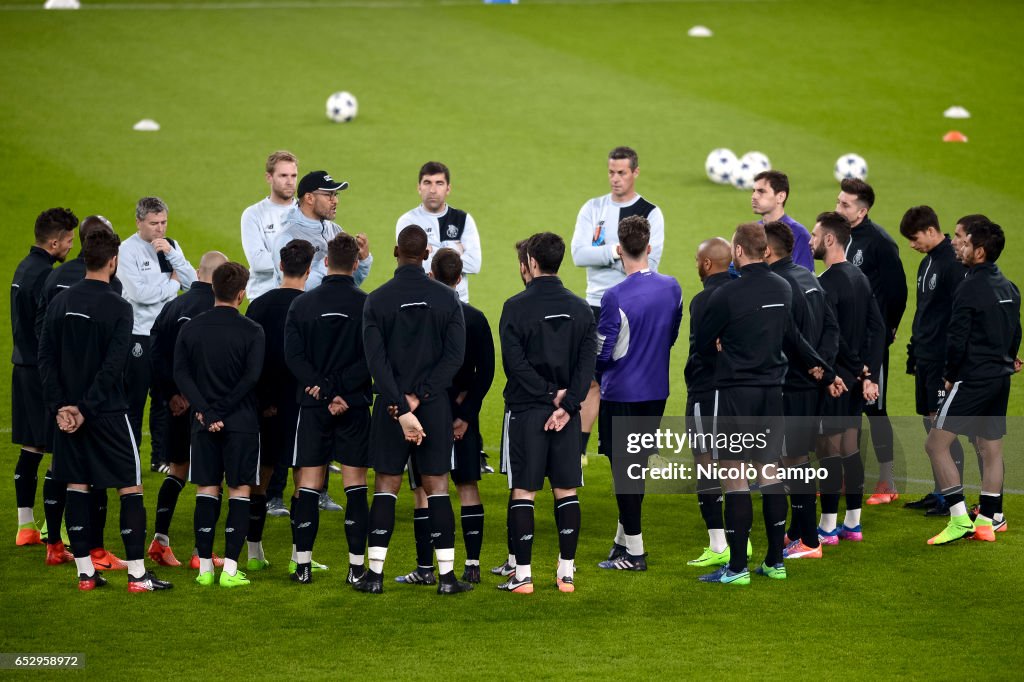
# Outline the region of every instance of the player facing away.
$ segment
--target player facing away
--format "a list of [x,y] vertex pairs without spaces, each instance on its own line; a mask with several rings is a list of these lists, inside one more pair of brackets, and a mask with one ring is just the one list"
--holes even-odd
[[[654,430],[663,415],[669,392],[670,351],[677,338],[682,316],[682,291],[675,278],[653,272],[649,267],[650,239],[650,223],[643,216],[629,216],[619,223],[617,248],[627,278],[603,294],[597,329],[598,348],[595,366],[601,376],[601,399],[599,428],[600,448],[610,459],[616,485],[624,479],[626,452],[616,452],[617,445],[625,442],[623,432]],[[641,571],[647,570],[641,519],[643,492],[615,491],[619,515],[612,551],[607,559],[598,566],[605,569]],[[642,453],[642,464],[646,464],[647,453]]]
[[[43,540],[35,522],[34,514],[38,469],[45,451],[53,451],[48,445],[54,428],[48,422],[38,364],[39,329],[37,323],[46,281],[55,262],[63,262],[72,247],[77,218],[70,209],[54,208],[43,212],[37,217],[34,228],[34,244],[16,268],[11,288],[11,324],[13,337],[12,372],[12,441],[21,447],[14,473],[14,482],[18,521],[16,546],[41,544]],[[43,492],[44,497],[63,502],[64,497],[48,469]],[[54,515],[55,527],[47,519],[46,527],[53,530],[56,540],[60,540],[60,520],[63,515],[64,504],[59,504],[59,513]],[[53,558],[66,559],[62,549]],[[58,505],[51,505],[57,511]]]
[[[214,270],[229,259],[224,254],[212,250],[202,256],[195,280],[189,290],[166,305],[161,311],[151,329],[151,352],[154,395],[168,405],[169,416],[165,424],[165,448],[169,470],[158,492],[154,536],[147,553],[151,560],[162,566],[176,567],[181,565],[171,549],[169,533],[171,523],[178,499],[188,479],[191,450],[191,420],[188,401],[174,382],[174,354],[177,337],[184,324],[214,306],[214,297],[211,283]],[[194,568],[198,569],[198,557],[193,550]],[[222,560],[218,557],[214,560],[222,564]]]
[[[907,372],[915,377],[915,399],[917,412],[922,416],[926,435],[932,429],[940,401],[946,397],[946,391],[943,376],[947,335],[955,291],[965,279],[968,270],[959,260],[949,237],[941,232],[937,215],[930,206],[915,206],[906,211],[900,223],[900,232],[908,240],[911,248],[925,255],[918,268],[916,292],[916,305],[910,341],[907,348]],[[962,445],[957,467],[962,477],[963,467]],[[882,503],[877,493],[867,500],[868,504]],[[935,493],[942,494],[936,481]]]
[[893,430],[888,416],[886,399],[889,380],[889,347],[893,342],[907,304],[908,290],[897,244],[883,228],[872,221],[868,214],[875,201],[874,189],[863,180],[852,178],[842,180],[835,211],[847,219],[851,226],[851,235],[845,257],[866,275],[884,324],[885,334],[883,341],[882,367],[876,378],[879,389],[879,398],[864,402],[864,414],[868,416],[872,443],[879,468],[879,479],[875,488],[876,492],[890,493],[895,490],[893,468]]
[[[839,324],[840,338],[835,364],[836,371],[849,390],[838,397],[831,395],[823,397],[821,435],[817,449],[820,465],[828,474],[820,483],[821,518],[818,528],[819,540],[826,545],[837,545],[840,539],[859,542],[863,537],[861,522],[864,481],[864,468],[858,445],[863,402],[877,399],[885,334],[882,319],[866,275],[845,259],[851,232],[849,222],[838,212],[826,212],[818,215],[812,234],[812,246],[815,258],[824,262],[827,268],[818,278]],[[841,527],[837,527],[840,496],[845,494],[846,512]]]
[[[846,388],[796,328],[791,313],[791,287],[786,280],[772,272],[764,260],[767,244],[764,227],[753,222],[738,226],[732,241],[733,257],[741,276],[714,291],[697,332],[695,346],[702,355],[719,354],[715,361],[715,380],[719,430],[736,446],[718,448],[721,484],[725,492],[725,531],[730,550],[729,564],[699,578],[702,582],[743,585],[750,584],[746,550],[754,513],[747,478],[738,474],[749,461],[756,466],[768,544],[766,556],[756,573],[775,579],[787,579],[783,557],[786,510],[785,485],[770,474],[780,468],[784,427],[782,389],[789,362],[797,363],[836,394]],[[783,349],[794,349],[789,358]]]
[[[807,475],[810,465],[810,453],[815,450],[821,390],[813,379],[802,372],[796,363],[791,363],[787,370],[783,386],[783,414],[786,419],[782,464],[795,474],[788,479],[791,513],[791,522],[785,538],[784,558],[820,558],[822,554],[816,528],[816,482]],[[790,255],[795,246],[794,234],[785,223],[775,220],[764,225],[768,245],[765,258],[772,272],[786,280],[792,289],[791,310],[795,326],[828,364],[834,364],[839,342],[839,326],[825,293],[812,271],[796,264]]]
[[[616,247],[618,241],[617,228],[622,219],[634,215],[645,217],[651,226],[651,252],[648,257],[650,269],[657,272],[664,246],[664,220],[661,209],[637,193],[635,184],[640,172],[637,152],[629,147],[617,147],[609,152],[607,164],[610,193],[587,201],[579,211],[571,244],[572,259],[576,267],[586,267],[587,280],[586,299],[596,320],[600,313],[601,298],[607,289],[625,280],[626,274]],[[595,376],[591,382],[587,397],[581,409],[582,440],[581,445],[581,457],[583,464],[587,464],[586,451],[593,424],[598,415],[600,398],[599,377]]]
[[447,391],[463,361],[465,346],[465,323],[457,295],[449,287],[428,278],[421,265],[428,256],[427,235],[423,229],[412,224],[401,231],[394,251],[398,266],[392,279],[369,294],[363,310],[363,344],[377,397],[371,421],[370,447],[374,457],[375,491],[368,522],[368,570],[353,586],[356,591],[380,594],[383,590],[383,568],[395,521],[395,508],[403,471],[412,457],[427,493],[431,532],[439,569],[438,594],[453,594],[471,590],[474,585],[458,580],[454,572],[455,521],[448,488],[453,442],[452,416]]
[[57,296],[49,306],[40,339],[39,358],[47,409],[58,425],[54,437],[54,477],[67,483],[67,524],[81,590],[88,591],[107,584],[90,559],[90,487],[118,489],[121,504],[120,527],[127,563],[129,593],[169,589],[172,585],[147,572],[144,565],[146,513],[143,501],[139,454],[128,417],[128,403],[124,394],[123,376],[130,345],[133,318],[131,305],[110,290],[109,281],[118,266],[119,239],[112,232],[98,231],[88,236],[82,250],[87,271],[85,278]]
[[[1002,439],[1006,432],[1006,415],[1012,374],[1020,371],[1021,319],[1021,298],[1019,288],[1002,274],[996,263],[1006,243],[1002,227],[988,221],[979,221],[965,227],[965,238],[961,243],[961,262],[970,269],[967,276],[955,293],[948,331],[943,376],[947,393],[939,408],[934,427],[929,434],[926,447],[942,492],[950,506],[950,521],[941,532],[928,540],[928,544],[945,544],[967,536],[980,541],[995,541],[994,519],[1002,510],[1002,493],[1004,471]],[[959,433],[975,436],[984,463],[979,514],[972,523],[964,503],[963,482],[950,453],[950,445]]]
[[515,572],[498,589],[519,593],[533,593],[531,564],[534,530],[534,500],[547,477],[554,495],[555,519],[559,534],[559,555],[555,581],[560,592],[574,592],[574,565],[581,519],[577,490],[584,483],[579,453],[581,433],[580,407],[594,373],[596,354],[596,323],[589,305],[566,289],[557,274],[566,250],[561,236],[546,232],[533,235],[527,244],[528,262],[532,278],[524,291],[505,301],[499,325],[503,366],[507,380],[503,395],[509,412],[505,437],[507,445],[507,473],[512,496],[510,523],[516,563]]
[[396,237],[406,225],[419,225],[427,233],[429,255],[424,264],[425,272],[431,272],[432,261],[439,249],[448,248],[455,250],[462,260],[463,271],[456,289],[462,302],[469,303],[468,274],[479,274],[482,261],[481,241],[475,221],[471,214],[446,204],[451,190],[450,171],[444,163],[430,161],[420,168],[417,189],[421,199],[420,205],[402,215],[396,225]]
[[250,269],[250,278],[247,288],[247,296],[251,302],[278,286],[278,264],[272,248],[276,237],[284,230],[284,218],[297,204],[295,197],[297,180],[298,158],[288,151],[280,150],[269,155],[265,164],[265,178],[270,190],[269,196],[246,208],[241,217],[241,242]]
[[229,490],[228,512],[226,520],[224,565],[218,581],[221,587],[242,587],[250,584],[246,574],[238,569],[238,559],[247,535],[251,488],[259,482],[259,428],[254,390],[262,368],[265,344],[264,333],[259,325],[241,315],[238,309],[244,299],[249,270],[237,263],[227,262],[214,269],[212,280],[214,307],[186,323],[179,332],[174,354],[174,381],[191,406],[191,460],[190,479],[197,487],[194,521],[195,540],[200,566],[196,582],[202,586],[212,586],[214,582],[213,540],[222,482]]
[[361,577],[365,569],[366,526],[368,517],[367,472],[370,462],[369,448],[371,381],[362,342],[362,314],[367,295],[355,283],[354,274],[358,267],[359,244],[354,236],[341,233],[328,242],[326,276],[318,287],[297,297],[289,309],[285,325],[284,358],[297,381],[296,395],[301,402],[295,434],[293,460],[297,494],[292,503],[292,527],[296,566],[292,579],[303,584],[312,583],[312,550],[319,527],[320,496],[327,465],[332,461],[340,461],[346,498],[345,531],[349,552],[348,582],[353,583]]
[[[98,570],[125,570],[128,564],[104,548],[104,538],[107,515],[107,491],[103,489],[91,489],[91,554],[94,565]],[[84,278],[86,269],[81,252],[74,258],[67,261],[54,269],[46,279],[42,298],[37,310],[37,328],[41,329],[48,305],[56,295]],[[50,525],[49,521],[59,524],[64,515],[66,500],[66,486],[52,481],[52,476],[49,471],[43,485],[45,522],[44,529]],[[65,547],[60,533],[50,534],[43,533],[43,539],[47,544],[46,565],[57,565],[73,561],[74,557]],[[83,219],[78,229],[80,245],[92,231],[101,230],[113,233],[113,226],[104,216],[91,215]],[[123,287],[115,275],[111,277],[110,285],[113,292],[120,295]],[[47,450],[52,451],[53,428],[47,428]],[[47,419],[47,427],[52,426]]]
[[[718,237],[703,241],[698,247],[695,258],[698,275],[704,288],[691,299],[689,307],[689,353],[684,370],[684,377],[687,388],[687,402],[685,410],[688,431],[698,436],[693,453],[695,466],[710,466],[713,460],[713,452],[706,444],[705,437],[714,433],[716,413],[714,376],[717,354],[700,354],[696,346],[696,332],[705,316],[710,299],[714,292],[732,279],[729,268],[732,258],[732,247],[728,240]],[[701,567],[722,566],[729,563],[730,550],[726,540],[722,508],[723,494],[721,485],[717,478],[698,475],[696,495],[701,515],[709,535],[709,543],[700,556],[687,562],[691,566]],[[748,542],[748,559],[753,554]]]
[[[453,420],[452,424],[454,441],[451,477],[459,494],[461,527],[466,554],[462,580],[469,583],[480,583],[480,559],[484,527],[484,507],[479,493],[481,436],[479,430],[479,414],[483,400],[491,385],[494,373],[494,347],[490,327],[483,312],[460,300],[466,325],[466,349],[463,362],[448,391]],[[429,512],[426,494],[418,483],[415,467],[411,466],[409,472],[415,495],[414,524],[418,568],[408,574],[396,577],[397,583],[430,585],[436,582],[432,558],[432,546],[429,530]],[[445,246],[433,254],[430,277],[457,291],[464,267],[459,252]]]

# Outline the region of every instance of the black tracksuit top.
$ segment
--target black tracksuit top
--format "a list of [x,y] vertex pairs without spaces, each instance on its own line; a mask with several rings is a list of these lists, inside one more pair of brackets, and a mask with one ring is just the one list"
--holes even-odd
[[187,322],[214,307],[215,300],[211,284],[196,280],[187,291],[165,305],[151,327],[150,342],[151,363],[154,389],[158,397],[167,400],[181,392],[174,381],[174,353],[177,339],[181,329]]
[[[474,423],[478,421],[482,403],[493,382],[495,367],[495,350],[490,326],[485,316],[481,311],[466,303],[461,303],[466,326],[466,345],[465,356],[462,366],[456,374],[449,392],[453,416],[469,423]],[[461,405],[455,402],[456,397],[464,390],[467,394]]]
[[715,356],[698,353],[696,343],[696,332],[705,313],[713,292],[733,279],[727,271],[709,276],[703,282],[703,289],[692,298],[689,307],[689,355],[684,370],[684,377],[688,394],[692,395],[714,391]]
[[[297,297],[290,306],[285,326],[284,351],[288,367],[298,382],[297,398],[302,406],[326,405],[336,396],[340,396],[350,407],[369,406],[372,397],[370,373],[363,346],[362,319],[367,294],[356,285],[353,277],[345,275],[327,275],[319,286]],[[319,400],[305,393],[304,387],[320,386]]]
[[264,330],[266,344],[262,374],[256,388],[256,393],[260,411],[270,407],[278,408],[279,412],[296,403],[296,395],[297,382],[286,361],[285,352],[286,319],[291,305],[304,291],[288,288],[277,288],[266,292],[250,303],[245,316],[258,323]]
[[835,363],[836,369],[850,390],[854,390],[852,382],[860,377],[864,366],[869,368],[868,378],[874,382],[878,382],[884,348],[885,332],[883,320],[866,275],[850,262],[844,261],[832,265],[818,277],[835,312],[840,327],[839,348]]
[[38,311],[40,306],[46,280],[52,271],[53,265],[56,261],[48,252],[37,246],[32,246],[27,256],[20,262],[15,271],[12,283],[10,308],[13,340],[12,364],[24,366],[36,366],[40,329]]
[[995,379],[1014,373],[1014,360],[1019,352],[1022,337],[1021,324],[1021,296],[1018,287],[1004,276],[995,263],[984,263],[971,267],[965,280],[955,292],[951,317],[947,337],[944,377],[947,381],[981,381]]
[[[818,365],[825,370],[824,382],[831,382],[834,377],[830,367],[796,328],[791,312],[792,292],[788,282],[772,272],[765,262],[755,262],[741,268],[739,277],[714,290],[697,331],[695,343],[697,351],[715,361],[715,389],[744,386],[761,387],[782,387],[790,362],[783,347],[792,347],[799,356],[792,361],[803,367],[803,371]],[[716,350],[715,341],[721,339],[722,352]]]
[[917,303],[912,328],[912,334],[908,349],[908,357],[915,361],[941,362],[945,359],[946,337],[952,309],[954,293],[966,277],[967,270],[958,260],[948,236],[927,254],[918,267],[916,295]]
[[[833,364],[838,351],[839,337],[839,326],[834,311],[828,302],[824,291],[814,274],[805,268],[794,263],[791,257],[787,256],[770,265],[771,271],[785,279],[790,284],[792,291],[792,314],[796,327],[827,363]],[[790,363],[786,376],[784,386],[791,390],[810,390],[818,387],[817,382],[800,367],[798,363]],[[787,354],[796,353],[795,349],[786,347]]]
[[180,391],[190,402],[193,416],[197,412],[203,414],[205,426],[196,419],[192,420],[192,432],[201,430],[218,421],[223,422],[225,431],[255,433],[259,431],[255,388],[262,370],[265,342],[263,329],[256,323],[240,314],[238,310],[230,306],[216,306],[186,323],[179,332],[174,353],[174,379]]
[[104,282],[90,279],[80,281],[58,294],[48,306],[39,345],[39,364],[46,405],[53,415],[61,406],[76,405],[86,419],[98,416],[108,416],[126,413],[128,406],[123,381],[132,336],[133,316],[131,305]]
[[891,344],[906,308],[908,297],[908,290],[897,244],[885,230],[865,216],[862,222],[851,230],[851,240],[846,252],[847,260],[854,264],[866,275],[883,320],[886,332],[885,345]]
[[596,323],[589,304],[565,288],[558,276],[543,276],[532,279],[525,290],[505,301],[499,325],[499,333],[504,371],[507,379],[503,396],[509,410],[520,411],[534,407],[546,407],[554,410],[553,401],[558,390],[568,389],[560,405],[570,414],[577,412],[586,396],[594,373],[597,352]]
[[466,333],[462,309],[456,291],[428,277],[419,263],[398,266],[392,279],[369,294],[363,309],[363,341],[367,361],[374,384],[374,391],[380,394],[385,404],[398,406],[400,415],[410,411],[404,394],[414,394],[422,402],[448,398],[447,391],[464,360]]

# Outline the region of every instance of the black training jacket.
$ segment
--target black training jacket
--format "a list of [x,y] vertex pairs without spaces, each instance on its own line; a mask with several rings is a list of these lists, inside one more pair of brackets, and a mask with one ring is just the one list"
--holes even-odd
[[[289,309],[285,327],[284,349],[287,365],[297,381],[297,399],[302,406],[326,405],[338,395],[351,407],[368,406],[372,398],[370,373],[363,346],[362,316],[368,294],[356,285],[353,276],[335,274],[324,277],[320,285],[296,298]],[[304,387],[320,386],[319,400],[305,393]]]
[[285,352],[286,320],[291,305],[304,291],[290,288],[278,288],[266,292],[251,302],[245,316],[256,322],[263,328],[266,343],[262,373],[256,388],[256,393],[260,411],[270,407],[278,408],[279,412],[285,411],[291,413],[295,412],[297,382],[286,361]]
[[[481,311],[466,303],[461,303],[466,326],[466,344],[465,357],[461,367],[454,377],[452,385],[449,389],[453,418],[459,418],[469,423],[474,423],[478,421],[482,403],[493,382],[495,367],[495,350],[490,326],[485,316]],[[465,390],[466,396],[461,404],[456,403],[457,396]]]
[[37,246],[32,246],[27,256],[17,265],[12,282],[10,311],[13,339],[12,364],[24,366],[36,366],[40,329],[38,325],[37,312],[40,305],[46,279],[52,271],[53,264],[57,261],[48,252]]
[[860,269],[868,278],[871,290],[883,319],[886,332],[885,344],[889,346],[895,338],[896,332],[907,305],[908,291],[904,272],[897,244],[885,230],[865,216],[862,222],[851,231],[851,240],[846,251],[847,260]]
[[86,419],[126,413],[128,406],[123,381],[132,335],[133,317],[131,305],[102,281],[89,279],[80,281],[55,297],[48,307],[39,344],[39,367],[43,385],[44,399],[51,414],[55,414],[61,406],[76,405]]
[[[193,433],[205,429],[214,422],[223,421],[225,431],[258,433],[257,403],[254,390],[261,374],[265,345],[264,332],[258,324],[246,318],[231,306],[216,306],[186,323],[179,332],[174,354],[174,378],[180,391],[190,401]],[[204,423],[200,424],[195,416],[197,412],[203,415]]]
[[911,339],[908,345],[908,365],[913,366],[917,360],[941,362],[945,359],[946,337],[952,309],[954,293],[966,277],[967,269],[958,261],[948,235],[943,241],[926,254],[918,269],[916,295],[917,304],[913,322]]
[[[797,353],[796,364],[802,365],[804,371],[818,365],[825,370],[824,382],[828,383],[835,379],[831,369],[796,328],[791,312],[792,291],[788,282],[772,272],[765,262],[755,262],[740,268],[740,276],[715,290],[697,330],[695,345],[698,352],[715,359],[715,389],[739,386],[768,387],[782,387],[790,363],[783,349],[791,344]],[[721,341],[722,351],[716,351],[716,339]]]
[[166,304],[154,322],[150,334],[151,369],[155,394],[160,399],[167,400],[181,392],[174,381],[174,353],[178,336],[182,327],[188,322],[204,312],[213,308],[215,300],[211,284],[196,280],[188,290]]
[[839,345],[835,365],[837,373],[841,376],[849,389],[854,390],[853,381],[861,377],[864,365],[869,369],[868,379],[878,383],[884,348],[885,331],[879,310],[866,275],[846,260],[832,265],[819,276],[819,280],[834,311],[840,328]]
[[507,380],[503,395],[507,408],[514,412],[533,407],[547,407],[554,410],[553,401],[558,390],[568,389],[560,405],[570,414],[577,412],[586,396],[594,373],[597,353],[596,322],[589,304],[565,288],[558,276],[542,276],[533,279],[524,290],[505,302],[499,324],[499,335],[504,369]]
[[[827,363],[833,364],[838,351],[839,337],[839,326],[834,311],[828,302],[824,291],[814,274],[805,268],[794,263],[791,257],[787,256],[770,265],[771,271],[785,279],[791,285],[792,295],[792,314],[796,327]],[[818,383],[800,367],[799,363],[790,363],[785,380],[784,387],[791,390],[808,390],[818,388]],[[785,349],[788,355],[796,353],[796,349],[788,346]]]
[[951,317],[948,330],[944,377],[948,381],[980,381],[999,378],[1014,373],[1014,360],[1019,351],[1022,337],[1021,324],[1021,296],[1018,287],[1004,276],[995,263],[984,263],[971,267],[965,280],[955,292]]
[[422,402],[448,398],[447,391],[463,362],[465,346],[465,324],[459,298],[454,290],[428,277],[419,264],[398,266],[393,278],[368,295],[363,310],[363,339],[366,358],[374,384],[374,391],[380,394],[386,405],[397,405],[400,414],[408,413],[409,407],[404,395],[413,393]]
[[715,355],[704,355],[697,352],[696,339],[696,331],[706,311],[712,295],[716,289],[729,282],[733,279],[727,271],[709,276],[703,281],[703,289],[692,298],[689,307],[689,355],[684,370],[684,377],[688,394],[692,395],[713,391],[715,387],[714,379],[715,371]]

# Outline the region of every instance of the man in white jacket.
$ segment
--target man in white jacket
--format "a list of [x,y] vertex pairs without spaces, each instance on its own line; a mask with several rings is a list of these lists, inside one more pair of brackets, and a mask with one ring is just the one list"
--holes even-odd
[[241,241],[250,268],[250,277],[247,287],[247,297],[251,301],[278,286],[276,273],[280,260],[271,253],[274,239],[284,230],[284,218],[297,204],[295,199],[298,159],[291,152],[281,150],[271,154],[266,161],[266,180],[270,188],[270,195],[245,209],[241,217]]
[[[588,200],[579,211],[571,245],[571,252],[574,264],[587,269],[587,282],[586,299],[592,308],[596,319],[600,318],[600,304],[605,291],[625,280],[626,276],[618,250],[618,225],[626,217],[637,215],[647,219],[650,226],[650,252],[648,258],[650,270],[657,272],[664,245],[664,219],[660,208],[643,198],[634,188],[639,172],[638,155],[631,147],[617,147],[608,154],[608,176],[611,193]],[[589,438],[600,404],[599,377],[595,376],[587,396],[581,407],[583,439],[582,444],[582,463],[586,464],[586,451]]]
[[[188,289],[196,278],[196,271],[186,258],[179,244],[166,236],[168,213],[167,206],[159,197],[141,197],[136,208],[137,233],[121,243],[118,256],[118,276],[123,286],[123,296],[133,307],[133,333],[128,362],[125,372],[125,386],[129,404],[129,416],[136,445],[141,448],[141,426],[147,395],[151,392],[150,333],[151,327],[165,304],[176,297],[179,291]],[[154,399],[150,413],[150,434],[163,433],[161,420],[166,419],[166,406]],[[151,468],[158,469],[163,463],[163,444],[157,439],[152,440]]]

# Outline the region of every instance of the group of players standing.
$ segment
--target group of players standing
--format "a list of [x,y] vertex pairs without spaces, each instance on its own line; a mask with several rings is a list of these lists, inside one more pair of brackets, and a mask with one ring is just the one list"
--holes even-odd
[[[293,543],[289,573],[301,584],[326,567],[312,559],[330,463],[342,465],[350,582],[357,591],[379,593],[403,475],[415,490],[416,569],[396,581],[436,585],[441,595],[467,591],[479,580],[484,511],[477,485],[481,469],[480,408],[494,376],[494,346],[487,319],[468,303],[467,275],[481,271],[480,237],[471,215],[447,205],[450,171],[440,162],[422,166],[417,184],[422,203],[396,222],[395,277],[369,294],[359,289],[373,262],[366,235],[348,235],[333,221],[343,183],[318,170],[299,178],[296,157],[276,151],[265,165],[271,194],[242,215],[242,240],[250,268],[209,251],[194,270],[177,243],[166,237],[167,205],[153,196],[138,201],[135,234],[122,244],[107,220],[93,215],[81,223],[82,255],[51,272],[70,250],[77,219],[66,209],[47,210],[36,220],[36,244],[18,268],[12,289],[14,442],[23,446],[15,472],[20,545],[42,542],[32,514],[38,465],[45,450],[55,454],[44,485],[48,565],[75,561],[82,591],[105,584],[100,569],[128,568],[130,592],[170,588],[144,567],[146,523],[138,448],[147,393],[152,395],[150,430],[168,462],[148,556],[159,565],[178,566],[167,532],[186,479],[197,486],[193,566],[199,584],[235,587],[250,584],[237,562],[247,542],[249,572],[270,566],[262,547],[263,524],[292,467],[296,486],[290,509]],[[760,574],[785,579],[784,558],[821,557],[821,545],[860,540],[864,469],[859,452],[860,414],[868,411],[882,476],[869,505],[897,498],[892,470],[892,430],[884,411],[890,345],[907,302],[896,243],[867,217],[875,196],[864,181],[844,181],[835,212],[819,214],[812,234],[784,213],[790,187],[785,174],[768,170],[756,178],[751,205],[763,220],[738,226],[731,242],[718,238],[701,243],[695,261],[705,288],[690,303],[690,354],[686,368],[688,428],[695,432],[768,430],[768,443],[743,453],[695,450],[697,462],[718,461],[725,472],[751,460],[799,473],[814,454],[827,474],[821,482],[821,520],[815,521],[816,487],[805,475],[759,482],[769,542]],[[533,592],[531,565],[535,493],[550,481],[559,533],[558,590],[573,592],[586,442],[599,413],[600,449],[621,467],[619,444],[632,418],[662,418],[669,391],[669,354],[681,326],[683,298],[676,279],[656,273],[665,242],[662,211],[635,192],[639,163],[633,149],[619,146],[607,157],[611,193],[588,201],[580,211],[570,249],[575,265],[587,268],[586,301],[569,292],[557,277],[567,246],[560,236],[542,232],[516,245],[524,291],[506,301],[498,328],[505,376],[502,472],[508,475],[508,560],[491,572],[507,577],[501,590]],[[1005,243],[1001,228],[979,215],[960,220],[954,249],[927,206],[908,210],[900,230],[927,257],[922,265],[912,343],[920,412],[926,416],[937,489],[926,501],[952,514],[948,528],[928,542],[944,543],[967,535],[991,541],[1001,525],[1001,438],[1020,331],[1020,294],[994,264]],[[752,504],[745,477],[698,481],[698,499],[711,541],[693,565],[719,567],[701,581],[747,584]],[[647,570],[641,526],[642,494],[618,492],[618,524],[606,570]],[[962,464],[949,454],[957,434],[970,435],[984,464],[981,511],[973,521],[963,501]],[[126,563],[102,548],[107,487],[119,490]],[[455,576],[455,522],[448,477],[457,484],[467,558],[461,580]],[[224,558],[212,554],[224,483],[228,489]],[[58,534],[66,506],[69,553]],[[838,507],[845,492],[847,516],[838,528]],[[812,255],[829,267],[815,279]],[[238,311],[247,293],[252,301],[244,317]],[[371,505],[366,474],[375,471]],[[793,523],[785,529],[788,493]]]

